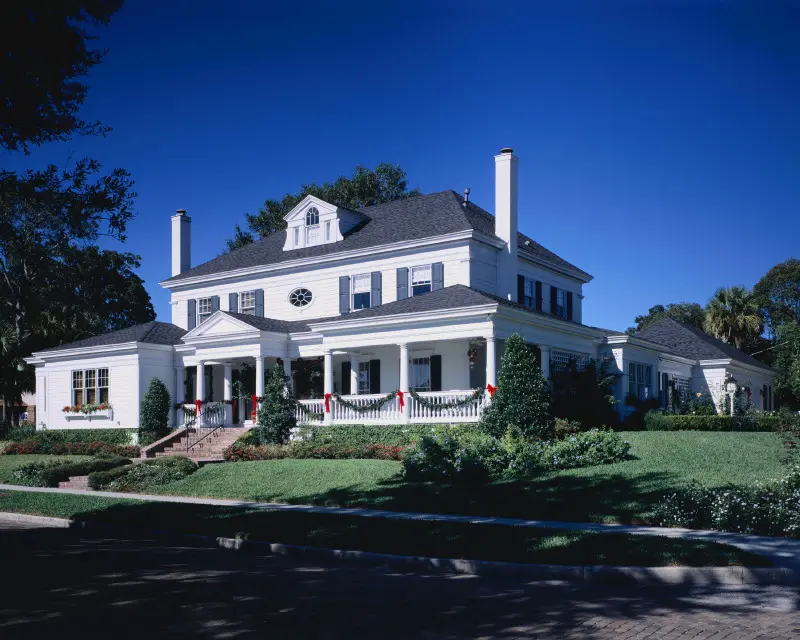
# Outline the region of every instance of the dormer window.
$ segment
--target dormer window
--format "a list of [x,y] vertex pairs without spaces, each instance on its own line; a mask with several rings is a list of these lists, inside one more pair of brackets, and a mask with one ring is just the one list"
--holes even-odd
[[284,251],[317,246],[334,243],[344,240],[348,233],[369,220],[364,214],[347,209],[341,209],[335,205],[325,202],[314,196],[307,196],[283,217],[287,224],[287,228],[284,246]]
[[315,207],[310,207],[306,213],[306,225],[307,227],[319,225],[319,210]]
[[320,218],[319,210],[315,207],[310,207],[306,213],[306,246],[312,246],[317,244],[318,242],[320,230],[319,223],[319,216]]

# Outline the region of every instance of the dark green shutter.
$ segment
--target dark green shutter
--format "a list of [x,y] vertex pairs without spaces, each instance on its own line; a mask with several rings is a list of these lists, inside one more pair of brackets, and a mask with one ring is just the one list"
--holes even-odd
[[212,314],[220,309],[220,297],[218,296],[211,296],[211,308]]
[[382,275],[380,271],[371,272],[371,297],[370,306],[374,307],[382,305]]
[[442,391],[442,355],[434,355],[430,357],[431,391]]
[[376,394],[381,393],[380,368],[380,359],[374,359],[369,361],[370,373],[369,385],[371,394]]
[[566,311],[567,315],[567,320],[573,320],[573,292],[566,292],[566,303],[567,307]]
[[349,360],[342,362],[341,372],[342,378],[341,384],[342,395],[348,395],[353,393],[351,386],[351,368]]
[[407,299],[409,295],[408,282],[408,268],[397,268],[397,300]]
[[255,304],[254,315],[260,317],[264,317],[264,289],[256,289],[255,292]]
[[535,295],[536,299],[535,302],[535,306],[536,310],[541,312],[543,304],[542,287],[542,281],[535,281]]
[[557,306],[558,308],[557,299],[557,291],[558,291],[556,287],[550,286],[550,313],[554,315],[557,314]]
[[238,304],[238,293],[229,293],[229,311],[235,313],[239,311]]
[[350,312],[350,276],[341,276],[339,279],[339,304],[340,314],[345,314]]
[[187,325],[189,330],[196,328],[196,299],[188,299],[188,316]]
[[518,274],[517,279],[517,303],[525,305],[525,277]]
[[444,285],[443,263],[440,262],[432,264],[432,272],[431,291],[442,289]]

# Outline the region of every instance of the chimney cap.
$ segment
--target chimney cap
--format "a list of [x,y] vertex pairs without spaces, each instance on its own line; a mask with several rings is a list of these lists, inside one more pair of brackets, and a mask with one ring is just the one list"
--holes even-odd
[[176,209],[176,215],[186,215],[186,213],[187,213],[185,209]]
[[509,147],[506,147],[501,149],[501,154],[511,154],[513,153],[513,149]]

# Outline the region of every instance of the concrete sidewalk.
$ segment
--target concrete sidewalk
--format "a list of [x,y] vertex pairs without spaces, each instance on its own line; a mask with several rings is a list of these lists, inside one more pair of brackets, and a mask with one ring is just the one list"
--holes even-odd
[[160,502],[248,508],[272,511],[284,511],[390,519],[453,522],[462,523],[589,531],[703,540],[725,544],[769,558],[778,567],[800,572],[800,540],[750,535],[715,531],[628,525],[623,525],[509,518],[425,513],[306,505],[295,505],[235,500],[111,492],[50,488],[25,487],[14,485],[0,484],[0,490],[66,494]]

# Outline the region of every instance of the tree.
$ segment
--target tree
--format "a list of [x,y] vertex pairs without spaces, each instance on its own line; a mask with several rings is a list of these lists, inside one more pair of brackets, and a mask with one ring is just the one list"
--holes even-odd
[[621,374],[610,371],[614,359],[604,358],[599,361],[589,358],[581,369],[573,359],[563,369],[551,371],[552,386],[552,414],[557,417],[580,422],[587,427],[614,426],[618,423],[619,417],[614,407],[617,402],[613,394],[613,388]]
[[74,135],[104,135],[109,129],[98,122],[85,122],[77,115],[88,93],[88,86],[81,81],[93,67],[101,62],[107,51],[89,49],[89,43],[96,38],[87,34],[84,25],[106,25],[122,5],[122,0],[72,0],[68,2],[40,2],[16,0],[2,3],[0,10],[0,48],[3,54],[0,66],[0,145],[11,151],[20,149],[28,154],[29,146],[70,139]]
[[757,282],[753,290],[753,295],[764,317],[766,325],[771,335],[776,335],[780,326],[786,323],[800,323],[800,260],[791,258],[774,266]]
[[775,389],[776,397],[780,406],[787,406],[795,410],[800,410],[800,325],[793,323],[786,323],[777,328],[774,367],[777,373],[775,381]]
[[763,319],[753,295],[742,286],[735,286],[728,288],[719,288],[706,306],[705,331],[711,335],[741,349],[746,342],[756,340],[763,331]]
[[550,391],[533,352],[525,343],[520,335],[515,332],[506,342],[498,378],[497,389],[481,421],[482,429],[491,436],[502,437],[509,428],[517,434],[530,438],[550,439],[553,435],[553,422],[550,412],[551,397]]
[[154,377],[150,380],[148,388],[141,403],[139,424],[140,440],[152,442],[166,435],[169,429],[170,413],[172,409],[172,399],[165,385],[158,377]]
[[237,226],[235,238],[226,240],[228,251],[252,243],[254,234],[265,237],[287,228],[283,217],[309,194],[338,206],[354,209],[393,201],[419,195],[419,189],[408,189],[406,172],[399,166],[381,162],[374,170],[358,166],[350,179],[341,175],[335,182],[327,182],[320,185],[314,183],[302,185],[299,191],[284,196],[280,201],[268,199],[257,214],[245,214],[250,232],[243,231]]
[[704,325],[705,313],[701,305],[694,303],[683,302],[681,303],[671,303],[666,306],[658,305],[651,307],[646,315],[640,315],[635,318],[636,326],[628,329],[627,332],[632,335],[642,330],[652,323],[664,317],[670,318],[685,324],[702,329]]
[[287,381],[282,363],[278,363],[272,370],[266,382],[264,398],[258,411],[256,421],[256,425],[252,432],[251,440],[256,444],[284,444],[288,439],[291,431],[296,425],[294,402],[287,392]]
[[226,239],[226,249],[222,252],[223,254],[248,245],[254,241],[254,236],[248,231],[243,230],[239,224],[236,224],[234,238],[230,239]]

